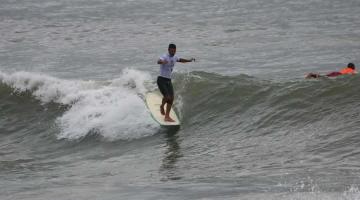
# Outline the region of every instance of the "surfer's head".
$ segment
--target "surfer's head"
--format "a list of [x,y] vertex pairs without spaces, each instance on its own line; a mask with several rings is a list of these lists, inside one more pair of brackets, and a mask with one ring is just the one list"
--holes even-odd
[[170,44],[169,45],[168,50],[169,54],[171,57],[175,55],[176,51],[176,45],[172,43]]
[[348,63],[347,67],[355,70],[355,65],[352,63]]

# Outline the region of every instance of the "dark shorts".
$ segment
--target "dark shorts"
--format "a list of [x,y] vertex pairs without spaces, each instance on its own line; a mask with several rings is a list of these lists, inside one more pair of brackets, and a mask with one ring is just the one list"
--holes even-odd
[[336,76],[343,75],[339,72],[332,72],[328,74],[325,76],[331,77],[335,77]]
[[173,87],[171,81],[171,79],[165,78],[160,76],[157,78],[157,82],[158,88],[159,88],[161,93],[162,93],[164,97],[167,96],[173,97],[174,96]]

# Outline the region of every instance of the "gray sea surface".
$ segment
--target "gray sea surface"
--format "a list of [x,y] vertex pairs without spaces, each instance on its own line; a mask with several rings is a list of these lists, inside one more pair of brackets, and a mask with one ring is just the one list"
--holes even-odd
[[[248,0],[165,1],[161,0],[1,0],[0,5],[0,200],[21,199],[102,199],[162,199],[171,200],[194,199],[272,199],[276,200],[303,199],[360,199],[360,134],[360,96],[358,75],[333,78],[303,79],[308,72],[323,74],[341,69],[351,62],[358,66],[360,62],[360,0]],[[182,58],[196,58],[196,62],[176,65],[174,70],[175,108],[181,121],[180,128],[161,128],[152,118],[144,102],[144,94],[156,89],[156,78],[159,72],[156,60],[167,51],[168,43],[177,44],[177,55]]]

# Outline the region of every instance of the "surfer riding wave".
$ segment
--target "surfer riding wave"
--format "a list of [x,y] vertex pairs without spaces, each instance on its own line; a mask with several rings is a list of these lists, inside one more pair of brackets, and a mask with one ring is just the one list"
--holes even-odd
[[[174,99],[174,93],[172,84],[171,79],[171,74],[175,65],[176,62],[186,63],[195,61],[194,57],[190,59],[179,58],[175,56],[176,52],[176,45],[174,44],[169,44],[168,49],[168,53],[163,55],[159,58],[157,62],[160,66],[160,74],[157,79],[157,84],[159,89],[163,96],[161,105],[160,106],[160,110],[161,114],[165,116],[164,121],[169,122],[174,122],[174,120],[169,116],[170,112]],[[166,103],[166,109],[165,111],[164,107]]]

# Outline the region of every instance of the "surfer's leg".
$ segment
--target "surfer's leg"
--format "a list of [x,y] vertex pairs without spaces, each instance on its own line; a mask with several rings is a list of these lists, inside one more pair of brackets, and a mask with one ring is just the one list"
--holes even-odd
[[160,111],[162,115],[165,115],[164,105],[166,104],[166,99],[164,96],[162,99],[162,104],[160,106]]
[[169,81],[167,85],[167,103],[165,115],[165,121],[171,122],[175,122],[174,121],[170,116],[171,107],[172,107],[174,99],[174,94],[173,87],[171,81]]
[[165,121],[170,122],[174,122],[174,120],[170,117],[170,113],[174,98],[175,97],[169,96],[166,99],[166,104],[167,102],[166,106],[165,119]]
[[164,105],[166,104],[168,92],[167,85],[166,81],[164,81],[164,78],[160,77],[158,77],[157,82],[158,87],[160,91],[163,96],[162,102],[160,106],[160,113],[163,115],[165,115]]

